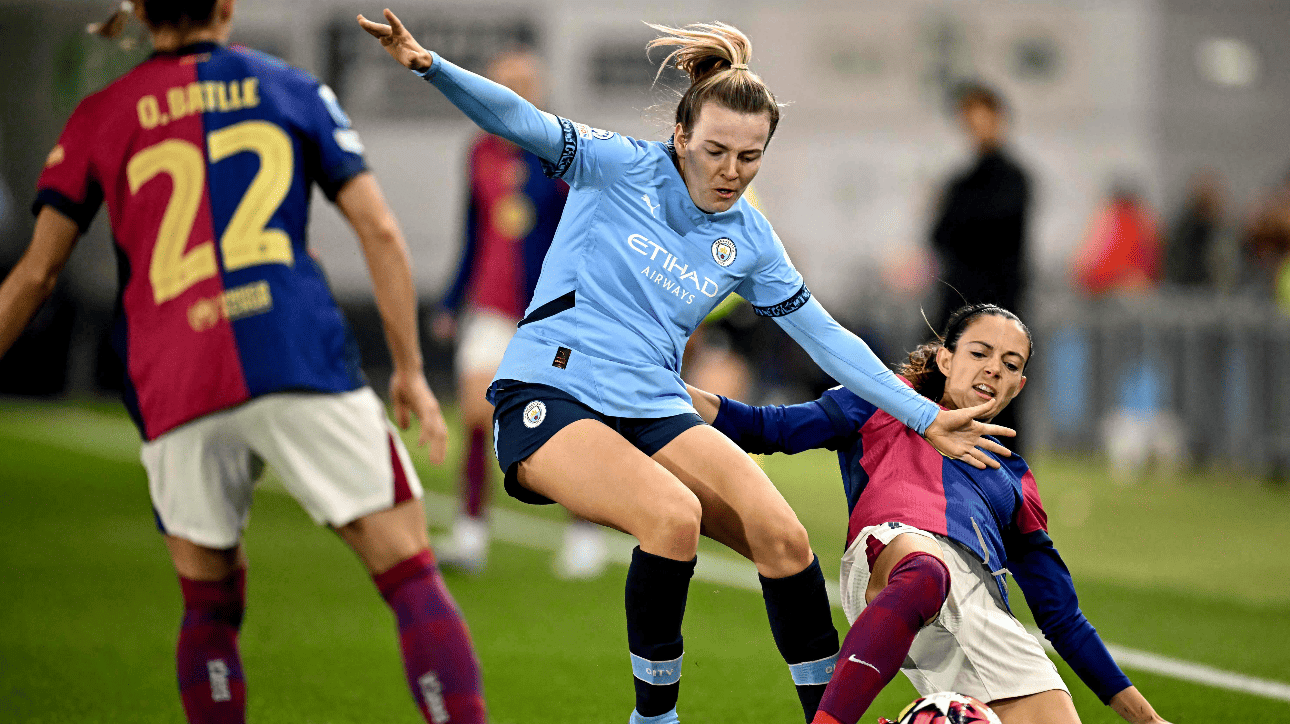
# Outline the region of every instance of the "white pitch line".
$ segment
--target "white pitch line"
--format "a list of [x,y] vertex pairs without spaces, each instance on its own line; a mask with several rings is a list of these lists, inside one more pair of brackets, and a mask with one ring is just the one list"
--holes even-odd
[[[1290,702],[1290,685],[1283,683],[1230,672],[1209,666],[1113,644],[1107,643],[1107,649],[1117,663],[1124,667],[1219,688],[1253,694],[1267,698]],[[1028,631],[1037,638],[1047,651],[1054,652],[1053,647],[1037,628],[1026,627]]]
[[[53,410],[35,405],[10,405],[6,411],[23,424],[3,430],[5,435],[118,461],[138,461],[139,438],[128,420],[90,410]],[[1108,643],[1109,650],[1118,663],[1127,668],[1227,690],[1237,691],[1275,700],[1290,702],[1290,684],[1235,673],[1209,666]],[[557,550],[562,543],[565,524],[502,508],[495,508],[490,512],[493,538],[524,547],[541,550]],[[694,578],[702,581],[760,593],[760,585],[755,567],[751,562],[704,552],[699,558]],[[458,503],[454,497],[427,491],[425,498],[426,509],[432,520],[447,524],[455,516]],[[635,540],[616,531],[606,530],[609,559],[623,565],[629,564]],[[841,607],[837,582],[826,582],[832,605]],[[1051,652],[1051,647],[1038,631],[1031,631]],[[281,487],[269,484],[269,490]]]

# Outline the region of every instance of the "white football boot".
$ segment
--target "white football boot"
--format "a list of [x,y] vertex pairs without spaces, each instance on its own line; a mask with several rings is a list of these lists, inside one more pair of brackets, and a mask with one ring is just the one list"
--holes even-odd
[[598,525],[581,519],[574,519],[565,528],[562,548],[557,554],[554,564],[555,575],[562,579],[593,579],[601,575],[607,567],[607,553],[604,537],[604,533]]
[[489,526],[485,519],[472,517],[461,513],[455,521],[452,534],[436,552],[436,556],[441,565],[474,575],[482,573],[487,563],[489,545],[490,541]]

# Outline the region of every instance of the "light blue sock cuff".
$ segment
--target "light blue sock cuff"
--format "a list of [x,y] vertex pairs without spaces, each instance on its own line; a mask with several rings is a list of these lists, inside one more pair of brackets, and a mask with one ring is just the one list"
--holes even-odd
[[[634,677],[650,685],[669,685],[678,683],[681,676],[681,667],[683,655],[673,660],[656,662],[647,660],[631,653],[632,666]],[[653,722],[653,719],[643,720]]]
[[675,707],[671,711],[657,716],[645,717],[633,710],[632,714],[629,720],[629,724],[679,724],[679,719]]
[[839,654],[815,661],[792,664],[789,667],[795,685],[821,685],[829,682],[834,671]]

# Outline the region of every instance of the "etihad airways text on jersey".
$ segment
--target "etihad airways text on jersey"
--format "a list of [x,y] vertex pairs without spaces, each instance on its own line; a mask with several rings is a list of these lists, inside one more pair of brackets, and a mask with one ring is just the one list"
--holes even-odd
[[[664,257],[656,267],[647,266],[640,273],[687,303],[692,304],[696,297],[685,288],[684,283],[688,282],[694,286],[695,292],[701,293],[710,298],[715,298],[720,288],[717,282],[705,276],[700,280],[699,275],[686,264],[680,263],[678,257],[656,243],[639,234],[631,234],[626,241],[630,248],[654,262],[658,260],[661,253]],[[674,280],[668,274],[680,274],[679,278]]]

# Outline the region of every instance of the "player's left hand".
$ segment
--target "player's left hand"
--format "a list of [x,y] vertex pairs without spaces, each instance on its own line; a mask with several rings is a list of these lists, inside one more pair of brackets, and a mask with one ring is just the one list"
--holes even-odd
[[979,469],[1000,468],[1000,463],[984,451],[987,450],[1008,458],[1012,454],[1007,448],[985,436],[989,435],[1013,437],[1016,433],[1013,429],[980,421],[975,418],[987,415],[993,410],[996,401],[992,400],[975,407],[953,410],[942,410],[924,432],[924,437],[944,456],[963,461]]
[[401,64],[414,71],[423,71],[432,65],[432,55],[421,46],[390,9],[386,8],[382,13],[389,24],[376,23],[367,19],[361,14],[357,16],[357,21],[364,30],[377,39],[392,57]]
[[421,429],[417,444],[428,447],[428,456],[431,464],[440,465],[445,461],[448,437],[446,424],[438,401],[430,389],[423,373],[396,369],[391,378],[389,392],[396,422],[401,429],[408,430],[413,415],[420,421]]

